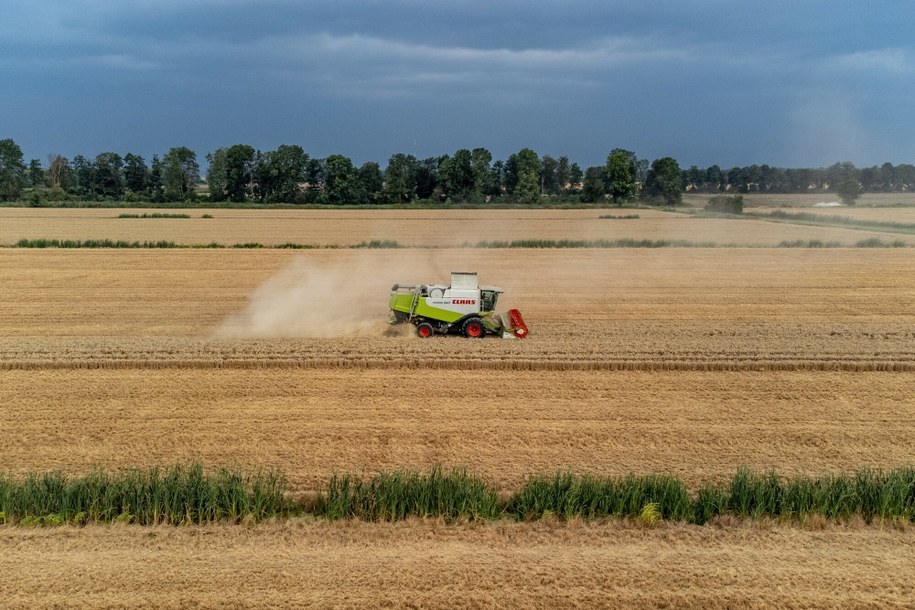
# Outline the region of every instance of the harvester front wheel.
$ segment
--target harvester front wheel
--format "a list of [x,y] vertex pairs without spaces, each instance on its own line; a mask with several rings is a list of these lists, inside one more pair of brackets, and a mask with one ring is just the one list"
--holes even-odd
[[417,335],[421,338],[428,338],[432,336],[434,332],[432,325],[424,322],[417,325],[416,329]]
[[470,318],[465,321],[462,327],[462,331],[465,337],[472,338],[480,338],[484,336],[485,330],[482,321],[478,318]]

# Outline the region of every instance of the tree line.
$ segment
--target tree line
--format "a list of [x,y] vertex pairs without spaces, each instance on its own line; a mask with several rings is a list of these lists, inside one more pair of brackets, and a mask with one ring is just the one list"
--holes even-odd
[[384,205],[426,202],[535,204],[543,201],[622,204],[637,199],[651,204],[676,205],[684,192],[717,193],[801,193],[833,191],[851,203],[862,192],[902,192],[915,188],[915,166],[886,164],[860,169],[845,161],[826,168],[790,169],[759,165],[722,170],[719,166],[682,169],[673,157],[663,157],[650,162],[625,149],[611,149],[604,165],[582,168],[566,156],[539,155],[528,147],[497,161],[486,148],[460,149],[451,154],[421,159],[400,152],[391,156],[383,169],[378,162],[366,162],[357,168],[347,156],[336,154],[324,158],[312,157],[299,145],[281,145],[276,150],[259,151],[244,143],[218,149],[206,155],[208,170],[202,175],[196,153],[186,147],[174,147],[161,157],[154,155],[148,163],[140,154],[105,152],[89,158],[79,154],[72,159],[51,154],[45,164],[34,158],[26,165],[20,147],[11,139],[0,140],[0,200],[15,201],[23,197],[35,204],[56,201],[194,202],[275,203],[340,205],[355,204]]

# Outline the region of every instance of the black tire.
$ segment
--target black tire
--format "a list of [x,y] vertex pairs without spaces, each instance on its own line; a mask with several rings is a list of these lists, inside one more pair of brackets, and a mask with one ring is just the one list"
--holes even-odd
[[463,335],[468,338],[481,338],[485,336],[485,327],[481,319],[476,317],[468,318],[463,324],[462,329]]
[[428,323],[424,322],[417,325],[416,330],[419,337],[424,339],[432,337],[434,333],[434,329],[432,325]]

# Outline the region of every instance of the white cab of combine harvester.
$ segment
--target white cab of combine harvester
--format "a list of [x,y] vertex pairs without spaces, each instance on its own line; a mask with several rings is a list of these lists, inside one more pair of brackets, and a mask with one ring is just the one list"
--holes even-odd
[[427,287],[428,292],[427,303],[432,306],[463,314],[479,313],[481,306],[480,291],[476,272],[451,272],[451,286],[431,285]]
[[451,289],[456,290],[478,290],[479,286],[476,272],[451,272]]

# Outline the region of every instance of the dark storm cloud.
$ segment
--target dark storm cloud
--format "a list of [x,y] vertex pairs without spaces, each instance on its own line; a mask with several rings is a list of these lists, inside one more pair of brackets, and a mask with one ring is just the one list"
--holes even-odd
[[914,57],[904,17],[905,1],[874,3],[868,12],[820,1],[755,3],[714,0],[648,2],[409,2],[175,1],[30,3],[13,0],[10,19],[0,23],[0,74],[11,92],[0,101],[0,137],[13,137],[30,156],[133,150],[148,155],[186,144],[203,156],[217,147],[242,142],[264,149],[296,142],[317,156],[340,152],[358,161],[385,161],[395,151],[430,157],[464,147],[487,146],[499,159],[527,145],[542,154],[567,155],[585,165],[600,163],[611,148],[621,145],[649,158],[671,154],[687,165],[764,163],[805,167],[848,159],[860,164],[913,161],[913,128],[907,118],[913,100]]

